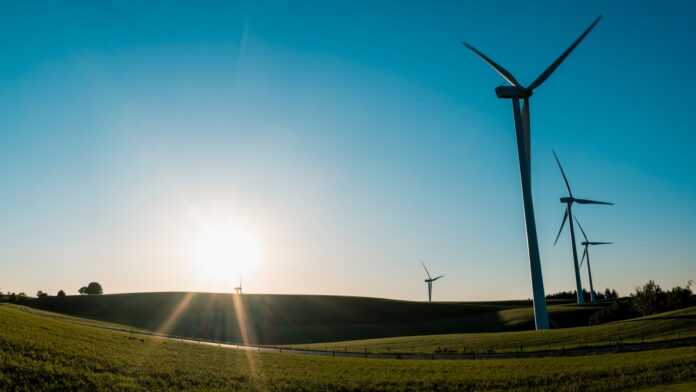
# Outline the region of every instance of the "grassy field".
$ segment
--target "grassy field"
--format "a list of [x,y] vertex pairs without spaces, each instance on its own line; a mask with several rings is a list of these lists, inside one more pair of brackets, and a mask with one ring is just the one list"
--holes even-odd
[[[244,341],[257,344],[283,344],[320,342],[401,336],[448,333],[514,331],[534,328],[530,301],[473,302],[465,303],[439,302],[429,303],[358,297],[295,295],[248,295],[238,296],[226,294],[169,292],[171,293],[141,293],[94,296],[69,296],[27,300],[27,305],[45,310],[185,337],[237,342]],[[587,325],[588,319],[598,308],[591,306],[575,306],[555,305],[550,308],[552,323],[556,326]],[[241,330],[246,331],[246,340],[242,335]]]
[[[541,332],[530,331],[464,334],[449,334],[361,340],[294,346],[298,348],[305,348],[356,351],[362,351],[366,349],[370,352],[416,352],[420,353],[451,352],[463,353],[467,352],[482,353],[492,350],[496,352],[508,352],[521,350],[528,351],[595,346],[602,346],[620,343],[637,343],[689,337],[696,337],[696,307],[684,309],[650,316],[595,326],[559,329]],[[516,309],[508,312],[517,313],[527,309]],[[566,306],[550,307],[558,311]]]
[[589,391],[621,390],[648,387],[663,386],[664,390],[689,390],[696,376],[696,348],[690,347],[625,354],[613,354],[578,357],[468,361],[388,360],[370,360],[351,358],[316,357],[285,354],[247,352],[172,341],[76,324],[71,320],[27,308],[0,304],[0,389],[83,390],[152,390],[173,389],[276,391],[349,390],[502,390]]

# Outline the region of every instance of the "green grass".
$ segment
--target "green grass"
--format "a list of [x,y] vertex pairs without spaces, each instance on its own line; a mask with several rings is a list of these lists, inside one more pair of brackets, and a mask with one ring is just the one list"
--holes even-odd
[[[534,328],[530,301],[472,302],[418,302],[359,297],[304,295],[248,295],[238,296],[227,294],[170,292],[166,293],[138,293],[95,296],[72,296],[27,300],[26,305],[54,312],[185,337],[236,342],[242,341],[238,320],[242,318],[249,334],[247,341],[262,344],[282,344],[319,342],[430,334],[524,330]],[[586,325],[589,318],[598,308],[590,306],[575,306],[567,307],[556,305],[551,307],[551,319],[555,326]]]
[[[480,353],[492,350],[499,352],[519,351],[520,347],[525,351],[537,351],[542,350],[593,346],[604,346],[619,343],[632,343],[656,341],[675,338],[696,337],[696,307],[684,309],[646,317],[595,326],[560,329],[540,332],[532,331],[465,334],[451,334],[373,339],[305,345],[297,345],[293,347],[336,350],[380,352],[428,353],[439,352],[455,352],[459,353],[470,352]],[[517,313],[526,311],[526,308],[500,312]],[[568,306],[549,307],[556,312]]]
[[624,354],[613,354],[577,357],[466,361],[426,360],[370,360],[351,358],[315,357],[285,354],[247,352],[172,341],[163,339],[76,324],[71,320],[12,305],[0,305],[0,389],[10,390],[223,390],[282,391],[335,390],[440,390],[495,390],[592,391],[621,390],[661,385],[689,387],[696,377],[696,348],[689,347]]

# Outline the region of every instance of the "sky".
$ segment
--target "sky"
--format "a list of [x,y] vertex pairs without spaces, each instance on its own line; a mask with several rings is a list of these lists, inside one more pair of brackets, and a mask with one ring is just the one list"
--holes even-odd
[[612,287],[624,295],[651,278],[667,289],[696,278],[696,153],[696,118],[693,114],[696,60],[695,4],[689,1],[381,2],[357,1],[333,2],[71,2],[27,1],[4,4],[0,23],[0,291],[73,293],[93,280],[101,283],[106,293],[158,291],[232,292],[243,275],[243,292],[349,295],[421,300],[428,298],[422,259],[433,274],[446,276],[434,284],[434,300],[463,301],[530,298],[531,288],[511,104],[494,96],[503,79],[460,43],[466,40],[512,72],[525,85],[532,81],[601,13],[604,19],[531,98],[533,195],[546,293],[575,289],[569,232],[553,245],[565,209],[559,201],[566,191],[551,151],[557,151],[576,196],[613,202],[614,206],[577,206],[574,211],[591,240],[615,243],[591,249],[594,288]]

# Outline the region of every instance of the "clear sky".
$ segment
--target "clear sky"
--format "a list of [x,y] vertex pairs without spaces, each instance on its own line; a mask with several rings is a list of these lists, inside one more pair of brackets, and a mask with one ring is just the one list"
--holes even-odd
[[577,196],[615,202],[616,206],[578,206],[575,211],[592,240],[616,243],[591,250],[595,288],[613,287],[624,294],[651,278],[668,288],[696,278],[696,117],[693,112],[696,62],[696,7],[692,1],[473,2],[186,2],[25,2],[4,3],[0,17],[0,290],[77,294],[77,288],[98,280],[107,292],[156,291],[231,291],[243,272],[245,292],[341,294],[423,300],[427,297],[421,258],[435,274],[446,275],[433,287],[435,300],[489,300],[531,297],[511,103],[496,98],[493,90],[503,80],[460,43],[467,40],[513,72],[525,85],[535,78],[601,13],[605,18],[531,99],[533,187],[546,292],[575,289],[568,232],[553,246],[563,213],[564,186],[550,150],[557,150]]

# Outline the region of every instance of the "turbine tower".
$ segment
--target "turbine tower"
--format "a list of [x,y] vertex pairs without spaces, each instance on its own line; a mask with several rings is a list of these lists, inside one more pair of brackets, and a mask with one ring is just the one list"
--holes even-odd
[[553,153],[561,172],[565,185],[568,191],[568,196],[560,198],[560,202],[566,204],[566,208],[560,229],[554,242],[555,247],[567,219],[569,222],[569,227],[574,265],[577,296],[577,303],[581,304],[584,303],[580,274],[580,268],[578,263],[573,220],[569,218],[572,217],[572,206],[574,203],[583,204],[590,204],[613,205],[612,203],[582,199],[578,199],[573,196],[569,183],[558,158],[554,150]]
[[427,284],[428,288],[428,299],[430,303],[432,300],[432,288],[433,282],[443,277],[445,275],[441,275],[435,278],[431,278],[426,266],[425,265],[421,259],[421,264],[422,264],[425,270],[428,277],[429,278],[424,280]]
[[611,242],[590,242],[587,237],[578,219],[574,216],[575,220],[578,225],[585,240],[581,243],[584,247],[583,255],[580,263],[580,267],[581,267],[586,257],[588,262],[587,266],[590,286],[590,290],[591,302],[595,302],[595,292],[593,288],[593,284],[591,270],[589,254],[589,246],[593,245],[597,245],[612,244]]
[[234,288],[236,294],[242,294],[242,274],[240,274],[240,279],[239,286]]
[[[466,42],[462,43],[474,52],[489,65],[508,82],[511,86],[500,86],[495,89],[498,98],[512,99],[512,105],[517,144],[527,241],[532,282],[533,300],[536,330],[549,329],[549,324],[545,297],[532,199],[531,182],[530,110],[529,105],[529,99],[532,95],[534,90],[545,81],[595,26],[602,19],[600,15],[561,55],[535,80],[528,87],[524,87],[511,73]],[[523,100],[523,105],[520,109],[520,99]]]

